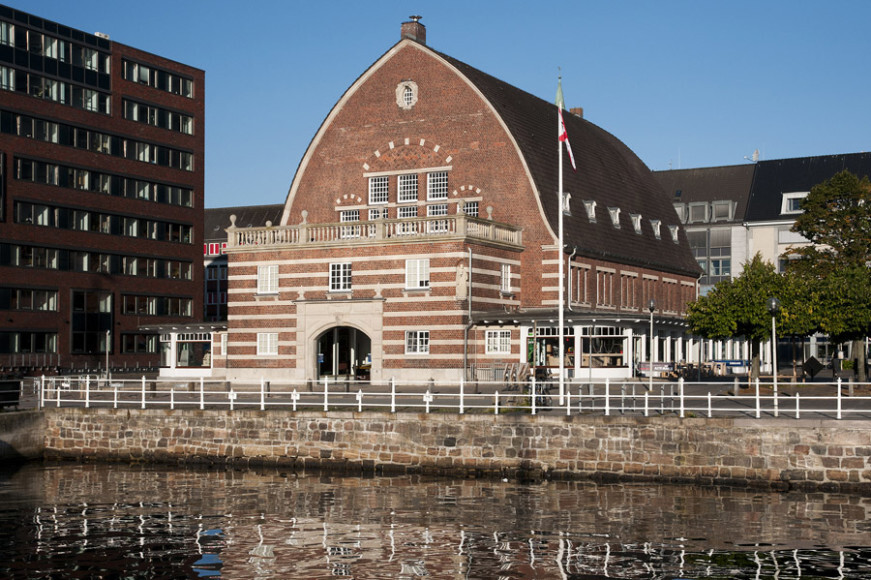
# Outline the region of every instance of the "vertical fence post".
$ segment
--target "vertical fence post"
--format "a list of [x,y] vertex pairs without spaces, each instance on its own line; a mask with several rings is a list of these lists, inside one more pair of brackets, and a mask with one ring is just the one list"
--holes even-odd
[[[60,395],[61,387],[64,385],[62,384],[55,389],[56,402],[56,406],[60,408],[61,399]],[[72,377],[70,380],[70,385],[72,385]]]
[[328,411],[329,379],[326,375],[324,378],[324,398],[323,407],[324,413]]
[[494,415],[498,417],[499,411],[499,392],[498,389],[495,393],[494,402]]
[[757,377],[755,384],[755,390],[756,408],[755,415],[758,420],[761,416],[761,412],[760,405],[761,404],[760,397],[760,379]]
[[606,377],[605,382],[605,391],[604,408],[604,412],[605,416],[610,416],[610,379]]
[[650,394],[647,390],[644,393],[644,416],[647,417],[649,416],[649,398]]
[[363,393],[361,389],[358,389],[358,391],[356,397],[358,404],[358,412],[362,412],[362,407]]
[[778,417],[779,413],[778,389],[778,387],[776,379],[773,383],[773,403],[774,417]]
[[531,414],[536,415],[537,392],[538,388],[534,379],[533,379],[531,387]]
[[145,377],[143,376],[141,380],[140,387],[140,399],[141,409],[146,409],[146,392]]
[[464,380],[461,376],[459,386],[459,414],[464,414]]
[[90,386],[89,382],[86,382],[86,386],[84,396],[85,394],[85,408],[89,408],[90,406]]
[[571,398],[572,396],[570,390],[570,386],[565,390],[566,400],[565,402],[566,406],[566,416],[570,416],[571,414]]
[[836,399],[837,405],[837,410],[836,417],[839,421],[842,417],[842,379],[839,377],[837,381],[837,395]]
[[118,391],[117,384],[116,382],[113,386],[113,408],[117,410],[118,402]]
[[199,406],[200,406],[200,410],[204,410],[205,401],[204,400],[204,385],[201,378],[200,385],[199,393],[200,397],[200,401]]
[[800,419],[800,393],[796,392],[796,398],[795,402],[796,404],[795,411],[796,419]]
[[42,375],[40,379],[40,384],[38,398],[38,409],[42,409],[44,405],[45,389],[45,375]]
[[430,413],[430,404],[433,400],[433,396],[429,390],[429,388],[424,395],[423,398],[425,405],[425,413],[428,414]]
[[174,384],[170,383],[170,410],[174,410],[175,406],[174,395]]
[[685,403],[684,380],[682,376],[679,380],[679,414],[680,418],[685,418]]
[[395,381],[395,377],[391,377],[390,381],[391,389],[391,413],[396,413],[396,394]]
[[235,394],[231,389],[228,393],[229,406],[229,410],[232,412],[234,409],[234,404]]
[[292,408],[292,409],[295,413],[297,409],[297,401],[299,400],[300,396],[299,392],[298,392],[295,388],[291,394]]
[[708,409],[708,418],[712,418],[712,395],[710,391],[707,393]]

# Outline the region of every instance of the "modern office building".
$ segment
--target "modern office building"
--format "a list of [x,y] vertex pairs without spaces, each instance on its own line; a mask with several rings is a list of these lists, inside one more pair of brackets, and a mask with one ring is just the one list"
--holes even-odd
[[[425,26],[415,17],[401,26],[401,39],[356,79],[333,107],[312,140],[291,183],[280,223],[250,227],[237,216],[228,229],[228,335],[226,352],[218,353],[228,378],[319,379],[323,377],[416,380],[502,377],[502,371],[565,368],[568,376],[633,377],[640,362],[687,359],[693,349],[685,342],[682,321],[685,304],[696,297],[699,270],[671,201],[644,163],[617,138],[570,110],[562,113],[577,167],[575,172],[558,138],[560,108],[427,46]],[[564,155],[564,197],[559,198],[559,155]]]
[[199,320],[202,315],[202,260],[198,247],[202,241],[204,166],[204,71],[112,41],[107,34],[92,34],[0,5],[0,317],[0,368],[22,372],[105,368],[145,368],[159,365],[158,335],[140,331],[144,324]]

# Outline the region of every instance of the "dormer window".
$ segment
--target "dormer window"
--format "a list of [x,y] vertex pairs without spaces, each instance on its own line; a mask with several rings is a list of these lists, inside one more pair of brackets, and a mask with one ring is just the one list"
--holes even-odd
[[733,202],[726,200],[714,201],[712,204],[712,221],[729,221],[732,219],[733,209]]
[[589,222],[596,223],[596,202],[591,200],[585,200],[584,203],[585,208]]
[[657,219],[651,219],[650,222],[656,239],[661,239],[661,221]]
[[669,228],[673,242],[677,244],[678,242],[679,244],[679,236],[678,238],[679,231],[679,227],[675,225],[670,225]]
[[704,202],[698,203],[690,203],[688,206],[689,215],[688,216],[688,223],[704,223],[708,221],[708,204]]
[[571,193],[563,193],[563,205],[562,210],[564,215],[571,216],[571,209],[570,205],[571,199]]
[[620,215],[620,208],[614,207],[609,207],[608,210],[611,218],[612,224],[615,228],[620,228],[620,223],[619,219]]
[[641,229],[642,217],[640,214],[629,214],[636,234],[641,234]]
[[794,192],[792,193],[784,193],[782,196],[782,201],[781,214],[797,214],[801,213],[801,204],[803,199],[807,196],[808,192]]
[[682,203],[674,203],[673,205],[678,218],[681,223],[686,223],[686,204]]

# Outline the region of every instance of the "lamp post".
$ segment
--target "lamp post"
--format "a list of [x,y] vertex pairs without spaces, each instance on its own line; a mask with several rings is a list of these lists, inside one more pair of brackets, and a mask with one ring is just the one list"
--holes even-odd
[[780,309],[780,301],[775,297],[770,297],[767,301],[767,309],[771,315],[772,333],[771,331],[772,351],[773,385],[774,396],[777,397],[777,383],[778,379],[777,374],[777,349],[776,326],[776,320],[775,318]]
[[653,368],[652,364],[653,360],[654,335],[653,318],[653,314],[656,307],[655,300],[651,299],[648,304],[648,310],[650,314],[649,348],[648,355],[649,371],[648,391],[652,392],[653,382]]

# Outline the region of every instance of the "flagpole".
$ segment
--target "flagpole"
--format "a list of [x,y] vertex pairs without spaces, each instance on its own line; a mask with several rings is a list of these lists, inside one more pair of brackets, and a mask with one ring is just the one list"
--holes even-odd
[[[565,359],[564,322],[564,290],[565,286],[563,256],[564,239],[563,224],[564,204],[563,195],[563,162],[562,143],[558,138],[557,142],[558,148],[558,211],[559,217],[558,224],[558,249],[557,254],[559,265],[558,271],[559,287],[558,301],[559,347],[559,406],[564,404],[564,364]],[[560,118],[562,103],[558,103],[558,121],[562,131],[562,123]],[[561,97],[561,76],[559,82],[559,92]]]

